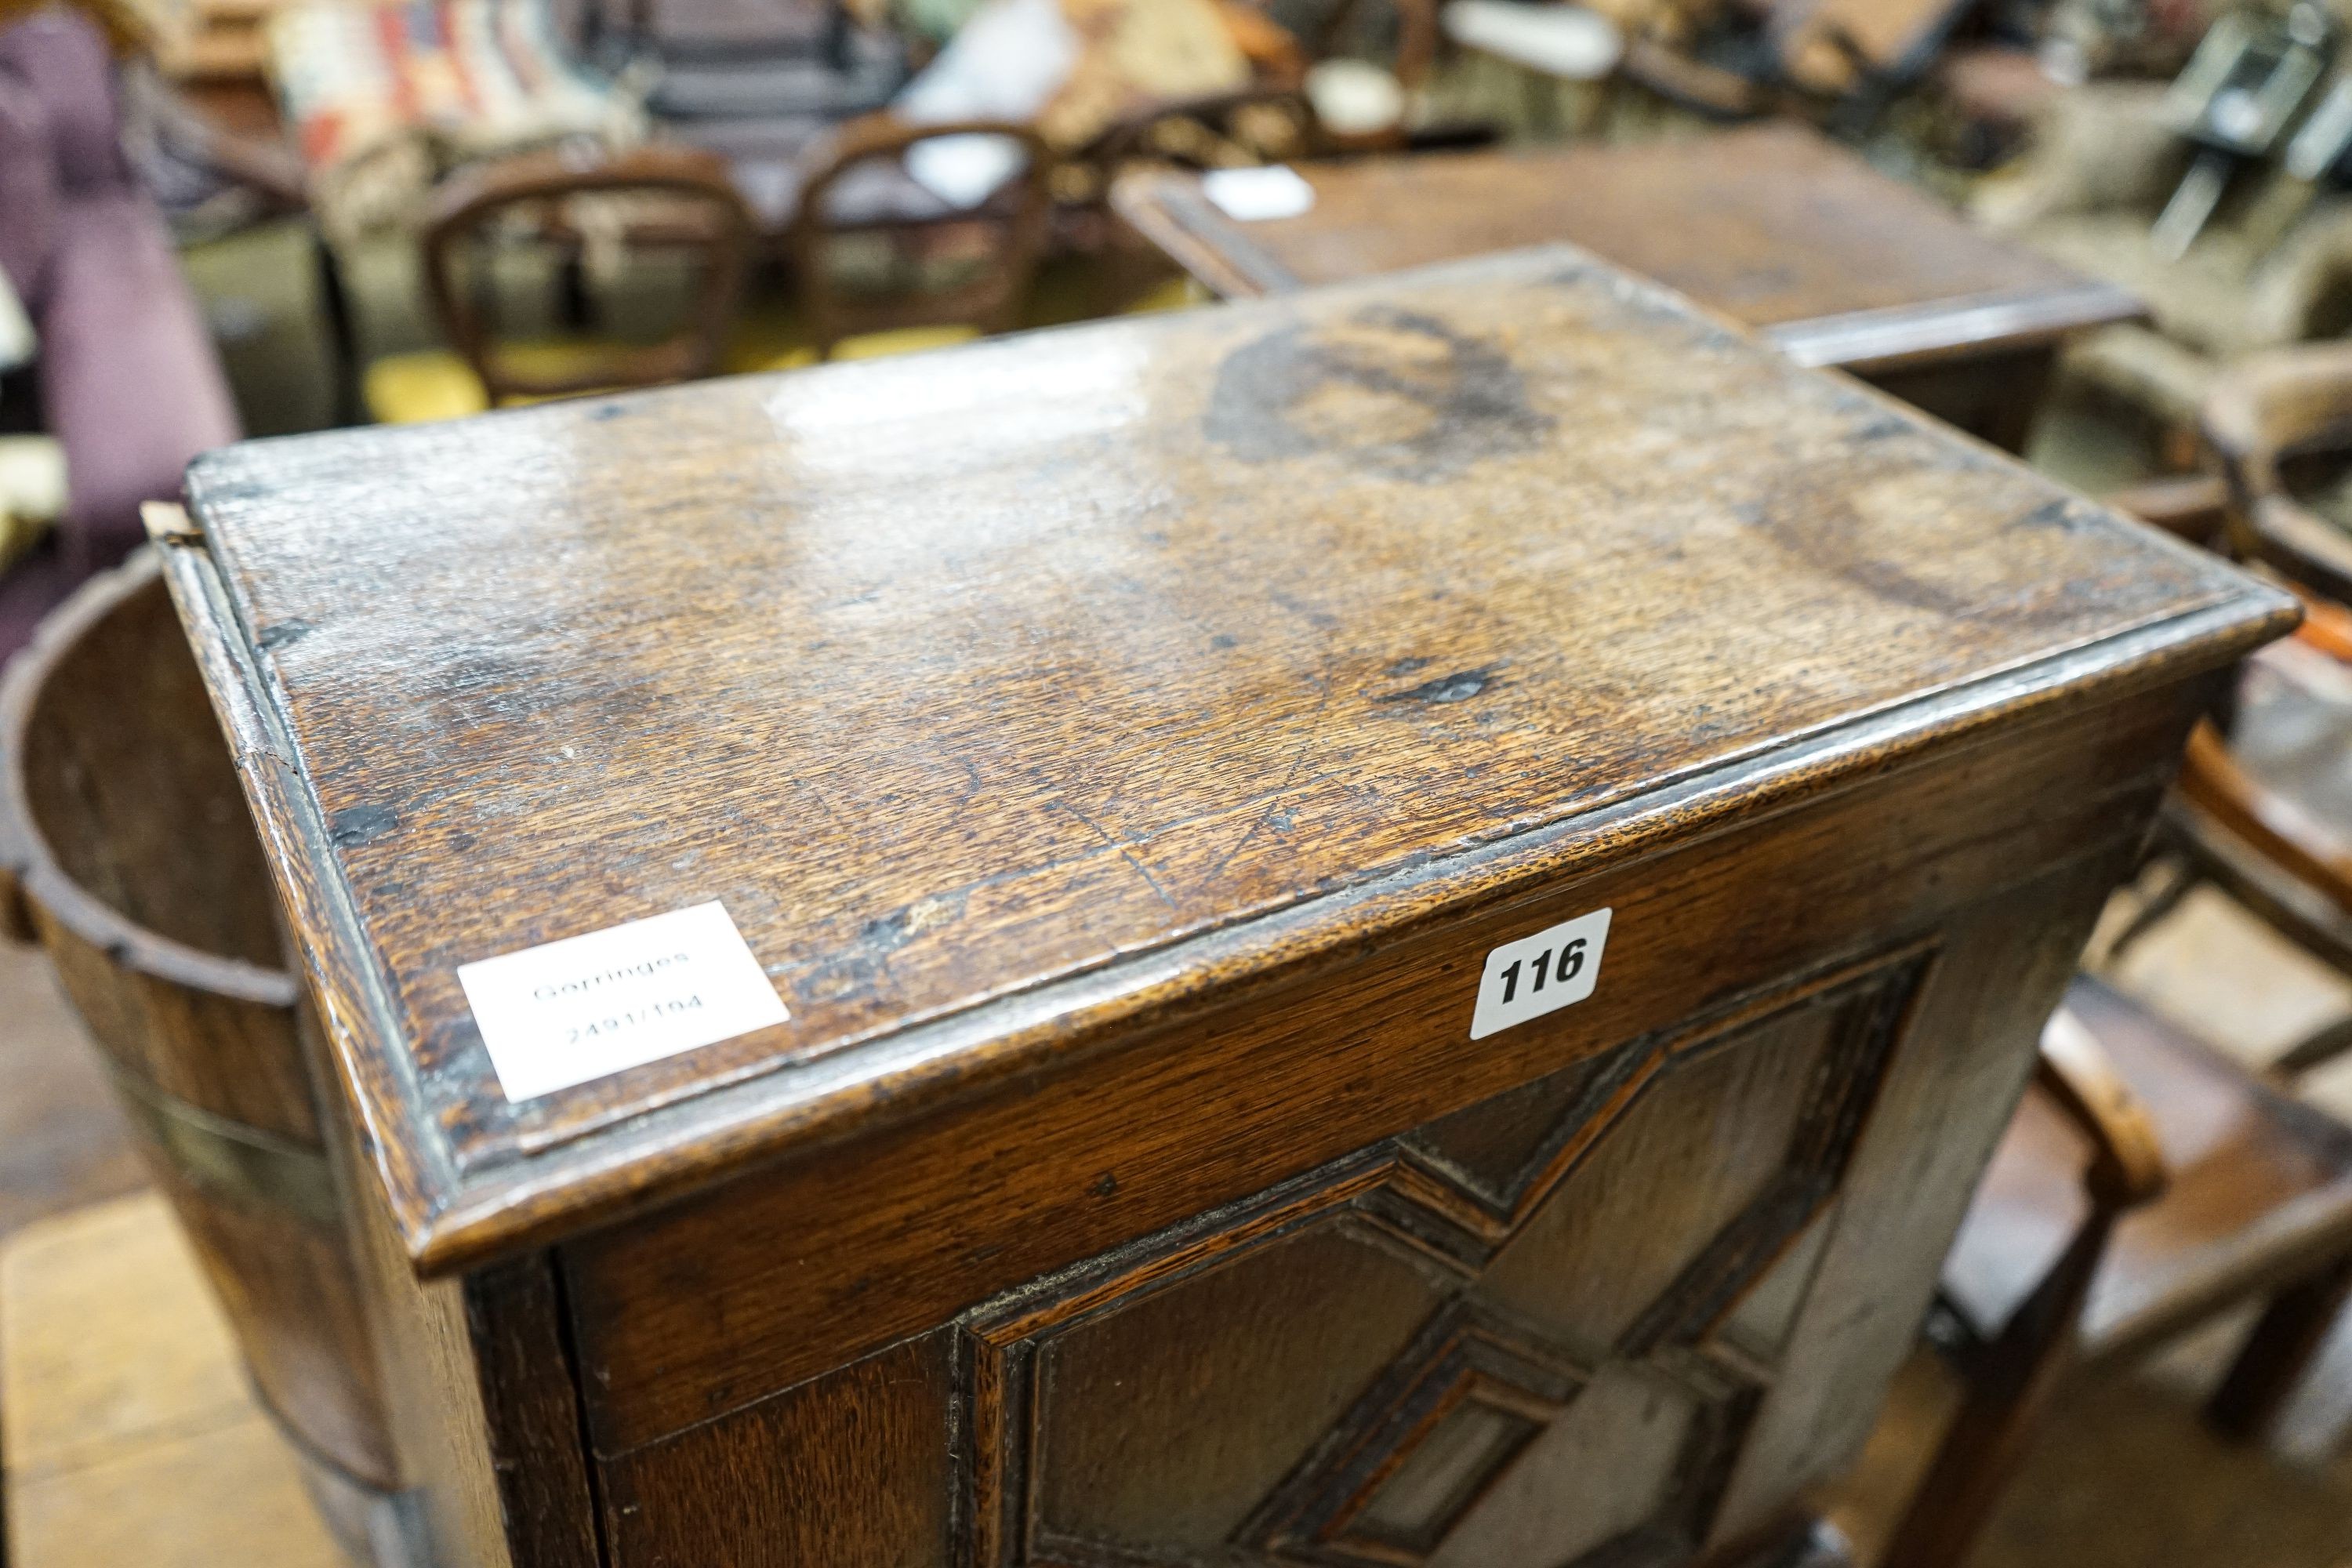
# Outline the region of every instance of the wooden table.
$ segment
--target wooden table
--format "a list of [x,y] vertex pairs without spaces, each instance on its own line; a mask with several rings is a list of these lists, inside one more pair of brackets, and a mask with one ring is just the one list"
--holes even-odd
[[1623,146],[1404,157],[1301,167],[1316,194],[1312,209],[1296,217],[1244,223],[1228,217],[1203,197],[1197,174],[1135,175],[1113,193],[1125,218],[1208,288],[1228,298],[1254,297],[1532,244],[1570,240],[1758,330],[1802,365],[1842,367],[2011,450],[2021,449],[2058,344],[2072,333],[2145,314],[2131,294],[1979,231],[1924,195],[1879,174],[1848,151],[1803,127],[1779,122],[1687,140]]
[[[1585,256],[1555,247],[1265,301],[434,426],[257,442],[200,460],[165,561],[259,818],[331,1051],[415,1517],[448,1564],[916,1563],[1768,1562],[1820,1543],[1807,1498],[1853,1455],[1919,1322],[1973,1180],[2023,1086],[2038,1030],[2227,665],[2292,620],[2286,597],[1834,380],[1811,375]],[[728,1037],[686,1050],[675,1025],[726,1012]]]

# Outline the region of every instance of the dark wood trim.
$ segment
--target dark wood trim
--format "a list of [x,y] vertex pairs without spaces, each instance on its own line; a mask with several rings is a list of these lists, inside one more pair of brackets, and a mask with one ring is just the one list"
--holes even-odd
[[1963,355],[1980,353],[1988,342],[1998,342],[2006,351],[2052,343],[2087,328],[2144,319],[2147,308],[2129,292],[2107,283],[2087,282],[2068,289],[2029,290],[1824,317],[1767,328],[1759,334],[1796,363],[1810,368],[1838,368],[1864,375],[1911,369]]
[[[373,1134],[389,1124],[421,1131],[433,1128],[394,1016],[385,983],[362,934],[320,807],[252,653],[255,643],[238,615],[210,552],[184,530],[158,532],[154,546],[234,760],[290,921],[323,939],[299,944],[309,988],[333,1058],[364,1132],[363,1150],[383,1183],[390,1219],[414,1259],[420,1228],[429,1227],[458,1175],[437,1128],[421,1136],[395,1139]],[[151,531],[175,521],[176,509],[156,508],[148,514]]]
[[541,1253],[513,1260],[468,1277],[462,1287],[465,1320],[475,1353],[486,1427],[513,1568],[597,1568],[609,1559],[599,1538],[601,1514],[589,1466],[559,1276],[551,1258]]
[[[1419,1568],[1475,1499],[1464,1500],[1419,1540],[1372,1528],[1364,1518],[1382,1485],[1459,1405],[1476,1402],[1517,1416],[1528,1428],[1477,1484],[1482,1492],[1606,1364],[1623,1363],[1666,1380],[1696,1400],[1669,1530],[1643,1528],[1594,1550],[1591,1563],[1677,1560],[1706,1539],[1772,1372],[1713,1342],[1715,1330],[1835,1196],[1891,1061],[1906,1036],[1936,947],[1922,941],[1768,987],[1696,1021],[1618,1048],[1647,1070],[1602,1076],[1616,1090],[1572,1099],[1505,1220],[1396,1138],[1003,1296],[961,1319],[956,1422],[965,1463],[955,1492],[959,1559],[978,1568],[1122,1568],[1129,1559],[1106,1543],[1066,1538],[1039,1520],[1030,1500],[1032,1451],[1039,1432],[1037,1350],[1055,1335],[1156,1294],[1310,1226],[1339,1226],[1449,1281],[1450,1296],[1409,1346],[1258,1509],[1235,1539],[1253,1552],[1344,1568]],[[1721,1230],[1594,1365],[1480,1307],[1462,1291],[1579,1163],[1672,1067],[1732,1049],[1763,1026],[1824,1005],[1838,1009],[1780,1176]],[[1488,1217],[1476,1240],[1433,1244],[1397,1210],[1417,1210],[1442,1231],[1468,1211]]]
[[1304,286],[1296,275],[1234,223],[1213,210],[1195,178],[1151,171],[1127,175],[1115,182],[1110,197],[1114,211],[1139,233],[1178,262],[1189,275],[1223,299],[1248,299],[1294,291]]

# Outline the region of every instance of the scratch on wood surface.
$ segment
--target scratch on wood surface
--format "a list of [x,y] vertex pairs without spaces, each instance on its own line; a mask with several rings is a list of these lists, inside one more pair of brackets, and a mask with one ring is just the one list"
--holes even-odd
[[1149,869],[1136,858],[1128,846],[1113,837],[1084,811],[1065,799],[1055,803],[1076,818],[1118,854],[1150,887],[1155,895],[1171,910],[1181,913],[1181,908]]

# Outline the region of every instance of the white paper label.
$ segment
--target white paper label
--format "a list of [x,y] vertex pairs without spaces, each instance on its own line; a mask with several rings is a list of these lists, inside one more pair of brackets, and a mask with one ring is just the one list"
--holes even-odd
[[1297,217],[1311,210],[1316,200],[1312,185],[1290,167],[1276,166],[1217,169],[1202,175],[1202,193],[1228,216],[1239,221],[1250,222]]
[[521,1101],[788,1020],[788,1011],[721,903],[710,902],[463,965],[457,971],[507,1100]]
[[1594,993],[1612,910],[1604,908],[1493,949],[1486,957],[1469,1035],[1475,1041],[1581,1001]]

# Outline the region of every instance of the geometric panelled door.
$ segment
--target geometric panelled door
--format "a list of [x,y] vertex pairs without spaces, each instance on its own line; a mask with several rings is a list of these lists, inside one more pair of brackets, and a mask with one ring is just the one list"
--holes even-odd
[[964,1318],[959,1337],[959,1538],[970,1568],[1316,1563],[1349,1568],[1628,1565],[1684,1556],[1702,1542],[1802,1302],[1835,1214],[1839,1185],[1928,955],[1913,948],[1790,986],[1710,1022],[1622,1047],[990,1303]]

